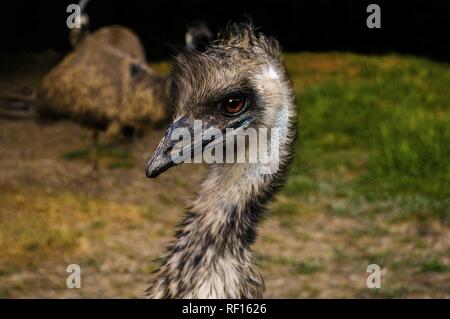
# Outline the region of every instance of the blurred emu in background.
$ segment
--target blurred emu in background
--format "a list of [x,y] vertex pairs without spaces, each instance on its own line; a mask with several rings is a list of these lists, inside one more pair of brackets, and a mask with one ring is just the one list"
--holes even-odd
[[106,26],[93,33],[86,32],[89,17],[83,12],[81,29],[71,30],[70,38],[75,50],[69,54],[54,68],[44,77],[38,97],[37,111],[42,115],[57,117],[66,117],[71,118],[85,125],[98,129],[106,129],[109,135],[114,136],[126,131],[141,131],[147,125],[163,121],[167,115],[164,105],[164,96],[166,89],[167,78],[156,74],[145,64],[145,56],[144,49],[137,35],[127,28],[122,26]]

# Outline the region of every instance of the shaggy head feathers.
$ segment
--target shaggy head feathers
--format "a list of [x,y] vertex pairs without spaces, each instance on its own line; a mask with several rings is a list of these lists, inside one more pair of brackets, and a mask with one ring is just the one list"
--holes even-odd
[[172,74],[172,84],[169,103],[168,103],[174,114],[174,118],[187,114],[199,119],[208,112],[208,108],[222,97],[235,91],[247,91],[255,89],[255,80],[262,69],[271,66],[280,73],[280,77],[284,77],[284,72],[282,67],[279,43],[274,39],[255,32],[254,28],[249,24],[230,24],[204,52],[187,52],[177,55]]

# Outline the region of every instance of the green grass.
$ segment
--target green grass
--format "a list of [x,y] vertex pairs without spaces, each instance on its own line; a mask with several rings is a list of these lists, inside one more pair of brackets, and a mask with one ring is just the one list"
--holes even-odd
[[[103,165],[110,169],[129,168],[133,168],[134,164],[133,159],[130,153],[123,149],[117,146],[107,145],[98,145],[98,159],[100,163],[105,164]],[[87,161],[91,160],[91,150],[88,148],[81,149],[68,152],[62,154],[62,158],[69,161],[74,160],[82,160]]]
[[420,271],[423,272],[438,272],[438,273],[442,272],[446,272],[450,270],[450,266],[443,263],[437,259],[435,259],[431,258],[431,259],[425,261],[420,264]]
[[86,148],[81,149],[67,152],[62,155],[62,158],[66,160],[76,160],[83,159],[88,160],[90,155],[90,150]]
[[295,263],[294,268],[295,272],[301,274],[307,275],[323,270],[323,267],[317,262],[300,261]]
[[289,202],[283,202],[285,203],[280,203],[273,209],[272,210],[272,214],[273,216],[286,217],[290,217],[294,216],[297,212],[299,207],[295,204],[297,203]]
[[296,56],[287,56],[287,64],[297,89],[297,99],[300,110],[297,155],[288,184],[283,190],[287,196],[304,198],[315,192],[320,199],[325,196],[342,199],[352,203],[355,211],[361,209],[362,203],[369,202],[381,211],[393,217],[417,216],[421,218],[434,216],[448,223],[450,219],[450,65],[429,62],[420,58],[391,56],[377,57],[362,57],[348,54],[337,65],[313,66],[318,81],[304,82],[305,68],[295,63]]
[[293,272],[297,274],[306,275],[310,275],[317,272],[323,271],[325,267],[319,260],[300,260],[294,256],[290,257],[280,257],[274,258],[267,256],[260,256],[261,262],[272,265],[279,266],[288,266],[291,270]]

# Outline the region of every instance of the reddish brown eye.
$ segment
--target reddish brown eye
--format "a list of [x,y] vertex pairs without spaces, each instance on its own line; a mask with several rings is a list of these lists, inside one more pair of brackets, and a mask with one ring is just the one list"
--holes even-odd
[[238,113],[244,109],[246,102],[244,98],[242,97],[237,97],[235,98],[228,98],[224,100],[223,104],[224,112],[231,115]]

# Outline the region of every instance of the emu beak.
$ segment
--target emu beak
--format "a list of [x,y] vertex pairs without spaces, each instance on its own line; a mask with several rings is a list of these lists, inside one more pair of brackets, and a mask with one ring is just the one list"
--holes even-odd
[[[170,168],[182,163],[184,159],[190,157],[203,149],[214,141],[217,143],[222,143],[227,134],[231,134],[225,129],[232,129],[247,128],[249,124],[253,121],[253,118],[248,116],[243,115],[228,123],[227,127],[222,130],[223,138],[215,141],[214,137],[206,138],[204,133],[209,129],[213,127],[213,123],[207,123],[200,133],[202,134],[200,138],[196,140],[196,128],[194,128],[194,124],[189,120],[187,116],[183,116],[178,120],[172,123],[166,131],[164,136],[159,143],[152,156],[147,163],[145,171],[148,178],[155,178]],[[181,146],[174,149],[175,144],[179,143],[180,141],[174,140],[172,136],[175,130],[182,130],[187,131],[194,137],[193,142]],[[181,152],[188,155],[179,155],[180,150]]]
[[148,178],[154,178],[158,176],[165,171],[180,163],[176,163],[173,158],[171,152],[176,142],[171,137],[174,130],[179,129],[187,129],[190,133],[194,127],[187,117],[183,117],[178,120],[172,123],[166,131],[164,135],[153,154],[147,163],[145,171]]

